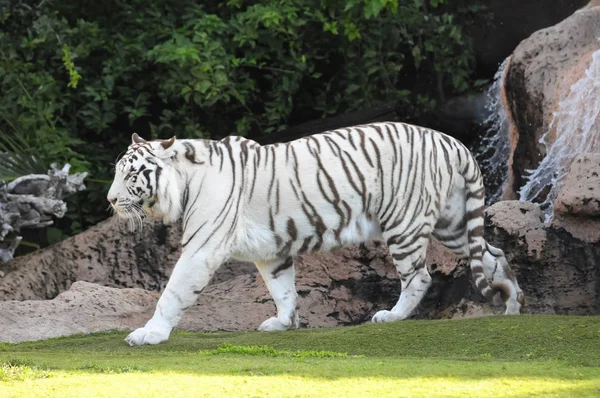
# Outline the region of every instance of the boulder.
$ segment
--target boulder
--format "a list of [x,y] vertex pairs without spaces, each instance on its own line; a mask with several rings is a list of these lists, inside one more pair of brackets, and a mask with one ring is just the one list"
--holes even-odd
[[[526,182],[527,170],[535,170],[556,138],[556,129],[559,123],[552,123],[559,108],[560,101],[568,96],[572,86],[583,77],[592,60],[592,54],[599,49],[598,40],[600,33],[600,2],[595,0],[554,26],[539,30],[520,43],[512,54],[505,81],[506,101],[506,109],[516,126],[511,132],[511,150],[509,183],[504,194],[506,198],[517,198],[515,194]],[[543,136],[545,142],[539,142]],[[597,129],[600,122],[596,120]]]
[[583,153],[574,159],[563,181],[554,206],[555,214],[563,216],[578,216],[582,217],[589,216],[591,217],[600,216],[600,153]]
[[85,281],[112,287],[136,287],[148,290],[159,290],[163,288],[174,264],[179,256],[179,245],[180,233],[177,227],[166,226],[159,222],[147,221],[141,231],[129,232],[126,225],[114,218],[110,218],[73,237],[51,246],[17,258],[8,264],[0,264],[0,272],[4,275],[0,279],[0,300],[41,300],[52,299],[69,288],[74,281]]
[[513,267],[526,298],[526,313],[544,313],[566,315],[600,315],[600,244],[591,244],[573,235],[560,226],[544,224],[542,210],[535,204],[517,201],[501,201],[487,209],[486,232],[488,241],[494,245],[503,249],[509,262]]
[[23,341],[31,341],[71,335],[79,333],[89,333],[114,329],[131,329],[144,324],[151,315],[159,293],[136,288],[131,289],[116,289],[80,281],[72,284],[69,290],[62,293],[52,300],[4,301],[0,301],[0,342],[16,343]]
[[553,225],[564,229],[576,238],[589,243],[600,243],[600,153],[584,153],[574,159],[567,174],[561,184],[554,205],[554,214]]

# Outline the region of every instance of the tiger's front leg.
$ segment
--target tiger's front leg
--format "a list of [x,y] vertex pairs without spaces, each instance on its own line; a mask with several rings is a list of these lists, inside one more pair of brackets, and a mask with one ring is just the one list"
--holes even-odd
[[275,303],[277,310],[277,316],[269,318],[260,325],[258,330],[263,331],[281,331],[299,327],[299,320],[297,312],[297,293],[295,287],[295,271],[292,257],[287,258],[274,260],[269,262],[257,262],[255,263]]
[[131,346],[135,346],[147,344],[157,344],[168,340],[171,331],[178,323],[186,309],[195,303],[198,295],[208,283],[214,273],[222,261],[206,257],[200,253],[190,254],[184,251],[174,268],[171,276],[158,302],[153,316],[144,327],[136,329],[124,339]]

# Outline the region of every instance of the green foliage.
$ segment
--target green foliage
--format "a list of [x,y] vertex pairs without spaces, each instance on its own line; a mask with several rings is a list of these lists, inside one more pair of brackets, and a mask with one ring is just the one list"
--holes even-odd
[[69,74],[70,79],[67,85],[69,87],[76,88],[78,83],[81,78],[81,76],[75,68],[72,55],[70,50],[68,46],[62,46],[63,55],[63,59],[62,57],[63,64]]
[[54,376],[51,372],[47,370],[45,366],[38,366],[33,364],[31,360],[27,359],[22,359],[14,358],[0,364],[0,382],[7,382],[22,381],[40,379],[44,379]]
[[[280,131],[290,124],[397,100],[411,102],[422,108],[431,108],[446,95],[462,92],[472,87],[473,50],[465,32],[481,9],[479,2],[438,0],[318,0],[213,1],[177,0],[173,1],[109,0],[100,3],[78,0],[56,1],[0,0],[0,116],[0,132],[21,137],[22,144],[38,152],[40,162],[72,163],[74,171],[88,170],[90,179],[111,181],[114,158],[126,148],[133,130],[148,138],[176,136],[218,138],[230,134],[252,136]],[[104,197],[108,184],[91,183],[86,191],[71,199],[69,215],[58,226],[69,235],[107,216]]]
[[266,345],[260,346],[239,346],[226,343],[222,343],[216,350],[211,350],[203,351],[202,354],[206,355],[229,354],[276,357],[314,358],[336,358],[338,357],[345,358],[349,356],[345,353],[315,350],[301,351],[278,350]]
[[117,374],[130,373],[143,372],[147,371],[144,368],[137,365],[108,366],[103,366],[96,364],[87,364],[80,367],[79,366],[79,370],[96,373],[111,374]]
[[15,179],[21,176],[31,174],[44,174],[48,171],[50,163],[47,162],[39,152],[38,148],[30,146],[20,135],[9,135],[0,130],[0,181],[7,182]]

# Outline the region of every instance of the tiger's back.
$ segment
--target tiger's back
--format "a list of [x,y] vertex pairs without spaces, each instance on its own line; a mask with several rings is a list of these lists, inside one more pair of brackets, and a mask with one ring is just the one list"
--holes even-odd
[[[261,147],[249,155],[247,169],[249,183],[242,206],[246,207],[244,224],[234,247],[241,246],[234,257],[249,261],[264,261],[280,256],[293,255],[310,251],[325,251],[345,245],[383,238],[382,232],[404,229],[418,219],[425,230],[432,230],[454,186],[464,184],[461,162],[470,161],[471,156],[464,146],[453,139],[438,132],[404,124],[374,124],[337,130],[304,138],[285,144],[278,144]],[[272,235],[270,244],[265,244],[264,239],[253,248],[245,243],[249,235],[264,235],[267,227]]]

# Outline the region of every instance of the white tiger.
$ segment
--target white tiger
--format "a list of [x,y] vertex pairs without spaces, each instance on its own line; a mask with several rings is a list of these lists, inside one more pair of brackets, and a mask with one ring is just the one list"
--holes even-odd
[[125,339],[130,345],[155,344],[166,341],[185,310],[193,304],[217,268],[228,258],[255,262],[277,308],[277,316],[265,320],[258,329],[266,332],[299,327],[293,256],[300,253],[326,250],[379,238],[387,244],[400,277],[402,290],[397,304],[390,310],[382,310],[373,315],[372,322],[388,322],[406,319],[420,302],[432,282],[424,262],[431,235],[459,256],[468,260],[476,286],[488,300],[499,291],[506,304],[506,314],[519,314],[524,304],[524,296],[501,250],[488,244],[483,237],[484,188],[479,167],[471,154],[459,141],[436,131],[400,123],[375,123],[316,134],[287,143],[262,146],[248,139],[231,136],[221,140],[171,140],[145,141],[134,133],[128,150],[116,166],[116,174],[107,198],[118,214],[127,219],[140,218],[144,211],[169,223],[181,220],[183,228],[182,253],[158,302],[154,316]]

